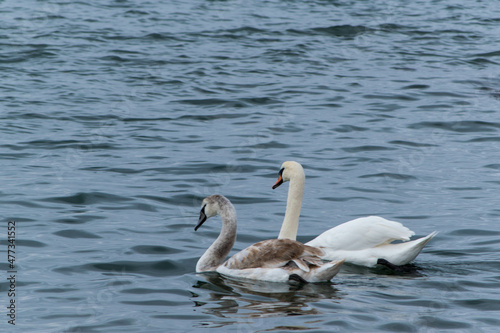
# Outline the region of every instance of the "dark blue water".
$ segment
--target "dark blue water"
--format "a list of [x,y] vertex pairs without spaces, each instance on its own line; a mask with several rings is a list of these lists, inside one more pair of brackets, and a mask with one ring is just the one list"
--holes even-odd
[[[495,1],[416,1],[406,4],[395,1],[125,1],[36,2],[0,1],[0,179],[2,275],[0,286],[1,332],[159,332],[230,331],[241,332],[286,331],[331,332],[497,332],[499,328],[500,248],[500,5]],[[253,283],[194,273],[196,261],[219,233],[220,224],[216,219],[194,233],[202,198],[215,193],[226,195],[235,204],[239,219],[238,237],[233,253],[257,241],[276,237],[281,225],[287,194],[286,187],[271,191],[282,161],[295,159],[304,165],[307,179],[298,239],[305,242],[329,228],[359,216],[378,215],[403,222],[421,237],[435,230],[440,232],[417,259],[418,273],[407,275],[346,265],[331,283],[300,288],[270,283]],[[16,221],[16,326],[8,325],[7,236],[8,221]]]

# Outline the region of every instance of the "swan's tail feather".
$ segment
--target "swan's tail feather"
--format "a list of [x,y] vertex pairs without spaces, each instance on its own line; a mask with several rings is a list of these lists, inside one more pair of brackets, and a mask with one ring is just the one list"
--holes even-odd
[[417,254],[426,246],[428,242],[438,234],[438,231],[433,231],[432,233],[426,236],[419,239],[415,240],[417,243],[416,247],[418,248],[418,252]]
[[400,250],[394,252],[399,252],[399,255],[396,254],[394,259],[391,260],[390,256],[384,257],[382,258],[388,260],[392,263],[398,265],[403,265],[407,264],[411,262],[419,255],[423,248],[427,245],[430,240],[439,233],[435,231],[430,234],[426,236],[412,241],[391,245],[387,245],[388,247],[392,246],[396,246],[400,247]]
[[434,237],[438,234],[438,231],[433,231],[432,233],[424,237],[423,238],[423,246],[424,246]]

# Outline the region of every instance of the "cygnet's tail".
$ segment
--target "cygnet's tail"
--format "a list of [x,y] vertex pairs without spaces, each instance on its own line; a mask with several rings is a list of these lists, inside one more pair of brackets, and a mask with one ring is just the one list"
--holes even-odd
[[333,261],[327,262],[317,267],[312,268],[309,272],[302,274],[302,276],[306,281],[311,282],[326,282],[331,280],[339,271],[341,267],[345,260],[340,260],[338,261]]

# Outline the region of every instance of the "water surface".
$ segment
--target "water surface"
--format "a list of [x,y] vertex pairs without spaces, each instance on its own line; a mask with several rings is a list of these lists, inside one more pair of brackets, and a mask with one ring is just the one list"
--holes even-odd
[[[274,331],[341,332],[497,332],[500,304],[496,292],[500,286],[500,230],[498,226],[500,208],[499,29],[500,8],[496,2],[418,1],[404,5],[395,1],[146,1],[138,3],[128,1],[33,2],[0,1],[0,108],[1,206],[5,236],[9,219],[17,221],[17,319],[13,328],[2,315],[2,332],[186,332],[220,330],[242,332]],[[221,224],[215,218],[194,233],[202,198],[215,193],[224,194],[235,204],[239,216],[238,238],[233,252],[261,240],[277,237],[283,216],[288,186],[271,191],[282,161],[298,160],[306,170],[306,187],[298,238],[305,242],[329,228],[359,216],[378,215],[404,223],[420,237],[438,229],[439,234],[415,261],[420,270],[409,275],[345,265],[331,283],[298,287],[269,283],[251,283],[210,274],[194,274],[196,261],[217,236]],[[8,304],[6,279],[0,285],[2,305]],[[7,252],[6,235],[0,243],[2,252]],[[6,259],[0,265],[7,272]]]

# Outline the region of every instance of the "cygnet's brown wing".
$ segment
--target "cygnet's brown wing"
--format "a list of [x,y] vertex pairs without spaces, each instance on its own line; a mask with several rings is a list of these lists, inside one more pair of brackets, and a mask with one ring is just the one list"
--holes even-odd
[[321,249],[308,246],[296,241],[287,239],[274,239],[263,241],[256,243],[237,253],[225,262],[224,266],[231,269],[262,268],[282,267],[286,265],[291,261],[294,261],[298,267],[309,272],[308,264],[315,264],[319,258],[323,253]]

